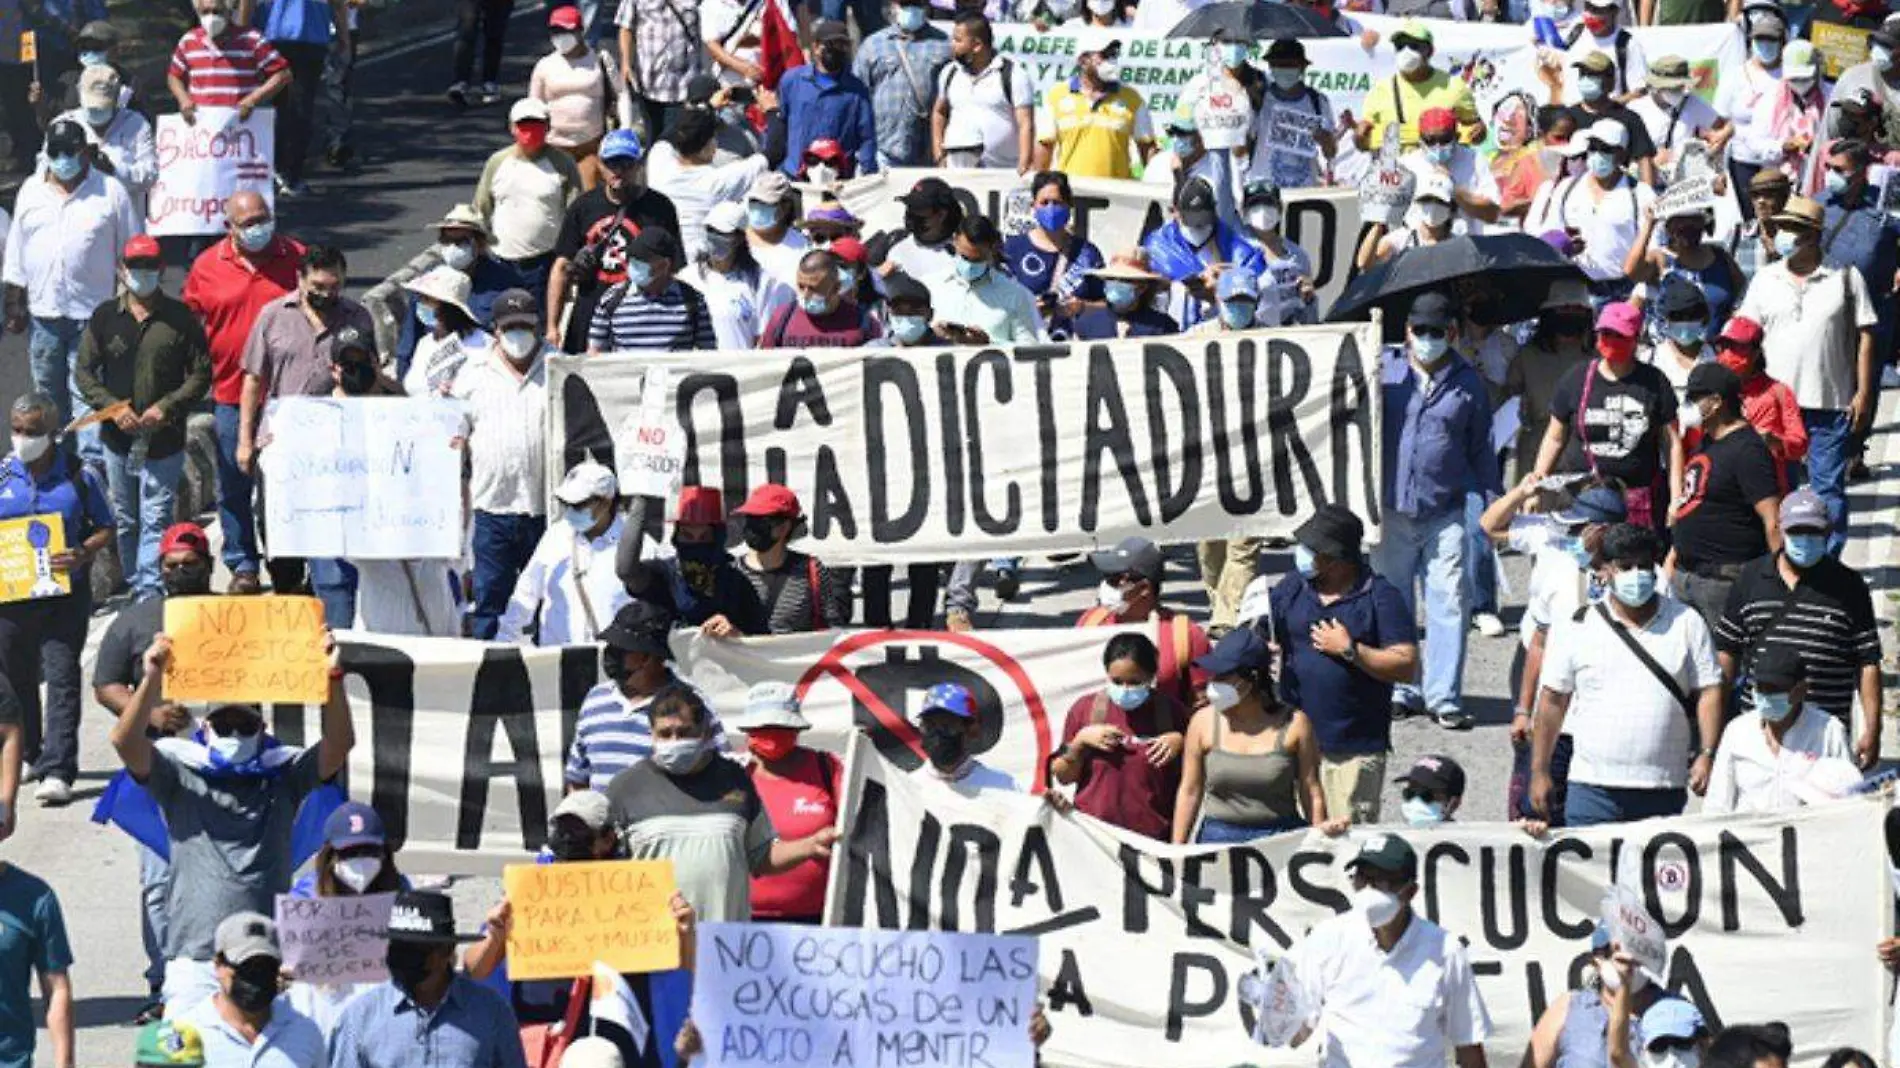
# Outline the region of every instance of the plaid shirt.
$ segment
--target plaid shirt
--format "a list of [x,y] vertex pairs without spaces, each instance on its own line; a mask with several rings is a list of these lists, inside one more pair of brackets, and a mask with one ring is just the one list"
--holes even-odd
[[634,29],[635,57],[633,65],[634,92],[656,102],[671,104],[684,102],[687,97],[687,84],[694,76],[706,72],[706,57],[696,0],[621,0],[615,21],[619,27]]
[[946,33],[928,24],[914,36],[904,36],[896,26],[886,27],[861,42],[854,64],[854,74],[871,88],[878,149],[893,166],[929,166],[929,111],[935,102],[938,73],[953,57]]

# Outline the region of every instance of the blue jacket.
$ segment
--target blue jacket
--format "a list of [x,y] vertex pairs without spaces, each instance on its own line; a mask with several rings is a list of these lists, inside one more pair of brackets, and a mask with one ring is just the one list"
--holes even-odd
[[1495,495],[1501,492],[1496,454],[1491,447],[1491,410],[1485,386],[1477,370],[1456,351],[1446,356],[1436,371],[1422,383],[1401,345],[1386,348],[1382,365],[1384,497],[1386,508],[1415,519],[1432,519],[1464,506],[1467,492],[1478,491]]
[[780,168],[787,176],[797,176],[805,150],[815,139],[834,138],[846,152],[857,157],[857,175],[873,174],[878,168],[875,118],[871,93],[865,83],[847,71],[835,76],[820,73],[814,65],[808,64],[786,72],[779,84],[780,111],[786,121],[786,153]]
[[[1170,221],[1151,233],[1142,245],[1149,258],[1149,268],[1176,283],[1201,273],[1207,265],[1201,261],[1198,250],[1184,237],[1177,221]],[[1257,274],[1265,273],[1266,265],[1262,252],[1227,222],[1217,220],[1213,240],[1221,261],[1249,268]]]
[[[479,327],[488,329],[491,321],[493,305],[501,293],[513,288],[527,289],[541,303],[545,298],[545,285],[537,286],[513,265],[489,255],[480,256],[469,272],[471,286],[468,303]],[[417,342],[426,333],[415,316],[415,301],[410,299],[408,312],[403,318],[399,331],[395,356],[398,379],[407,374]]]

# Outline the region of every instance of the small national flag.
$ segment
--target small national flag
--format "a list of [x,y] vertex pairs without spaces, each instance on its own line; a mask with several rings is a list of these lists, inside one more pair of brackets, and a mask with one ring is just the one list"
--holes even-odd
[[591,1011],[593,1034],[611,1041],[620,1048],[628,1064],[638,1063],[650,1037],[651,1027],[633,991],[622,976],[604,963],[596,961],[593,965]]
[[765,0],[765,8],[761,20],[761,84],[764,88],[776,91],[780,79],[786,71],[804,65],[807,61],[798,43],[795,20],[786,0]]

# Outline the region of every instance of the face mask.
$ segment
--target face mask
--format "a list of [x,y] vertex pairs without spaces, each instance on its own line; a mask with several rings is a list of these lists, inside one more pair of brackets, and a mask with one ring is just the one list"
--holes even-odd
[[502,349],[507,356],[516,362],[525,361],[538,352],[540,345],[540,338],[533,330],[519,328],[510,328],[501,332],[499,342]]
[[1699,348],[1703,340],[1705,328],[1705,324],[1694,321],[1669,321],[1665,327],[1665,335],[1679,346],[1691,350]]
[[1220,305],[1220,316],[1222,324],[1230,329],[1244,329],[1254,324],[1256,307],[1253,302],[1237,301]]
[[565,55],[574,51],[579,43],[579,39],[576,35],[569,33],[551,35],[551,43],[555,51],[560,54]]
[[213,38],[221,37],[228,27],[229,23],[225,15],[217,14],[207,14],[200,17],[200,24],[206,34]]
[[1293,89],[1303,83],[1303,70],[1296,68],[1270,68],[1269,75],[1275,87],[1284,91]]
[[1053,233],[1065,231],[1072,217],[1072,210],[1068,205],[1056,203],[1038,205],[1032,213],[1037,226],[1047,232]]
[[1635,339],[1612,335],[1599,335],[1597,342],[1598,353],[1606,361],[1614,365],[1625,365],[1633,359],[1635,348]]
[[513,132],[515,143],[524,151],[530,153],[538,153],[544,148],[547,142],[549,127],[541,123],[525,123],[515,127]]
[[1380,928],[1392,922],[1398,915],[1402,907],[1399,897],[1391,892],[1367,885],[1353,892],[1353,906],[1372,928]]
[[990,264],[984,261],[973,261],[959,256],[955,260],[955,269],[958,277],[968,283],[974,283],[982,279],[989,272]]
[[261,741],[261,734],[254,733],[249,735],[238,735],[226,736],[214,734],[209,740],[208,747],[212,754],[228,765],[241,765],[247,763],[257,755]]
[[1210,705],[1215,711],[1220,712],[1234,708],[1240,703],[1241,697],[1237,688],[1232,682],[1214,681],[1207,685],[1205,693]]
[[369,363],[362,361],[351,361],[341,365],[339,370],[340,386],[347,395],[361,395],[367,393],[375,384],[377,377],[376,371]]
[[1087,6],[1090,11],[1099,16],[1106,16],[1116,12],[1119,0],[1087,0]]
[[706,740],[702,738],[656,741],[651,757],[656,766],[669,775],[684,775],[695,769],[700,763],[705,752]]
[[1782,41],[1757,39],[1751,42],[1752,53],[1759,62],[1767,66],[1775,66],[1778,62],[1783,48]]
[[747,203],[747,224],[750,229],[762,231],[774,229],[778,224],[778,206],[773,204]]
[[1838,195],[1846,191],[1850,183],[1848,175],[1829,169],[1825,174],[1824,181],[1825,191],[1832,195]]
[[1615,572],[1612,581],[1612,594],[1626,607],[1637,608],[1649,603],[1655,595],[1657,578],[1654,568],[1639,568]]
[[427,330],[433,330],[437,328],[440,322],[437,309],[430,305],[418,302],[415,307],[415,314],[418,324]]
[[1686,94],[1680,90],[1659,90],[1654,93],[1657,102],[1664,110],[1673,113],[1684,101]]
[[1579,89],[1582,99],[1589,101],[1597,101],[1603,98],[1605,94],[1605,84],[1602,79],[1594,77],[1588,77],[1579,79]]
[[15,434],[11,437],[15,453],[24,462],[30,464],[36,462],[45,455],[50,448],[53,440],[50,435],[27,436]]
[[1200,143],[1197,138],[1182,136],[1171,137],[1170,146],[1172,151],[1177,158],[1184,159],[1196,154]]
[[653,270],[651,265],[645,261],[634,259],[627,262],[625,270],[627,284],[630,290],[643,290],[653,282]]
[[1791,257],[1797,249],[1797,238],[1794,232],[1785,230],[1775,232],[1773,243],[1777,254],[1784,259]]
[[1409,47],[1398,50],[1398,67],[1403,73],[1414,74],[1423,69],[1426,63],[1426,57],[1423,52]]
[[85,51],[78,54],[79,61],[83,67],[98,67],[110,65],[108,53],[97,51]]
[[332,872],[336,879],[355,893],[361,894],[369,887],[381,872],[383,867],[383,859],[379,856],[366,856],[364,857],[347,857],[336,860],[333,864]]
[[827,315],[832,310],[831,299],[815,294],[811,294],[800,297],[800,306],[808,316],[815,318]]
[[1619,168],[1614,153],[1601,151],[1590,151],[1588,158],[1588,163],[1592,175],[1599,179],[1607,179],[1616,174]]
[[192,564],[164,570],[160,579],[167,596],[188,596],[201,595],[209,592],[212,572],[210,564]]
[[947,771],[955,768],[963,762],[967,753],[968,742],[965,734],[961,728],[925,728],[920,740],[926,756],[934,767]]
[[1314,551],[1303,545],[1296,543],[1293,548],[1293,558],[1295,570],[1302,578],[1310,580],[1316,577],[1318,569],[1317,557]]
[[1120,72],[1119,62],[1104,60],[1098,63],[1096,69],[1097,77],[1104,85],[1112,85],[1119,82]]
[[1594,36],[1600,38],[1607,36],[1614,30],[1615,20],[1613,16],[1590,14],[1586,13],[1582,18],[1585,28]]
[[454,270],[466,272],[475,262],[476,254],[473,246],[465,241],[438,244],[438,253],[444,264]]
[[924,8],[912,5],[907,5],[899,8],[897,12],[897,25],[906,33],[915,33],[923,28],[927,20],[926,12]]
[[1890,68],[1893,62],[1893,56],[1890,50],[1882,46],[1875,45],[1870,47],[1870,58],[1878,70],[1884,71]]
[[1213,224],[1199,225],[1191,225],[1184,222],[1180,225],[1181,233],[1190,245],[1197,248],[1206,244],[1213,237],[1214,229]]
[[1418,202],[1417,209],[1420,218],[1426,225],[1434,228],[1445,225],[1450,219],[1452,215],[1452,208],[1448,205],[1433,201]]
[[274,220],[267,220],[260,223],[240,228],[237,232],[237,240],[240,247],[247,252],[259,252],[270,244],[274,236]]
[[1125,711],[1132,711],[1140,707],[1148,701],[1153,691],[1152,685],[1126,685],[1110,681],[1107,687],[1107,695],[1115,705]]
[[834,182],[838,176],[836,168],[828,164],[820,163],[815,163],[807,166],[807,175],[810,182],[819,185],[828,185]]
[[1784,539],[1784,554],[1792,565],[1798,568],[1807,568],[1819,562],[1826,553],[1827,535],[1810,532],[1788,533]]
[[1746,382],[1752,376],[1752,361],[1746,356],[1736,351],[1722,351],[1718,357],[1718,362],[1729,369]]
[[705,247],[709,259],[717,261],[730,261],[738,250],[740,244],[744,239],[742,234],[728,234],[710,230],[706,232]]
[[1704,416],[1699,404],[1691,402],[1683,405],[1679,410],[1678,422],[1680,430],[1685,433],[1698,428],[1703,424]]
[[1403,817],[1408,825],[1414,827],[1430,827],[1440,825],[1446,821],[1445,806],[1443,802],[1428,800],[1422,797],[1415,797],[1402,800],[1401,810]]
[[1135,285],[1124,281],[1111,280],[1105,283],[1104,288],[1105,299],[1110,306],[1118,310],[1127,310],[1135,304],[1138,294]]
[[1792,714],[1792,701],[1791,694],[1785,692],[1779,693],[1764,692],[1756,689],[1753,696],[1753,708],[1764,721],[1778,723],[1786,720]]
[[685,543],[674,541],[675,554],[682,563],[704,567],[710,567],[725,563],[729,555],[724,547],[713,543]]
[[1257,231],[1266,232],[1275,230],[1279,227],[1281,219],[1280,209],[1269,206],[1260,206],[1248,210],[1247,219],[1250,226]]
[[249,1016],[255,1016],[261,1014],[270,1007],[277,994],[278,967],[272,962],[267,962],[273,966],[266,968],[258,967],[248,961],[245,966],[234,969],[227,997],[239,1011]]
[[893,336],[902,344],[908,345],[916,343],[924,337],[929,327],[928,319],[921,316],[893,315],[890,319],[889,324]]
[[1052,21],[1058,22],[1067,20],[1076,10],[1078,5],[1072,0],[1046,0],[1043,7],[1052,17]]
[[102,128],[109,124],[117,110],[110,106],[101,108],[88,107],[83,109],[88,124],[96,128]]
[[159,287],[161,270],[153,268],[127,268],[126,273],[127,288],[135,295],[142,298],[151,296]]
[[1642,1052],[1644,1068],[1701,1068],[1701,1052],[1696,1049],[1676,1049],[1661,1051],[1652,1051],[1645,1048]]
[[48,157],[49,168],[54,177],[61,182],[71,182],[79,176],[83,169],[83,163],[80,157],[76,155],[60,155]]
[[582,506],[568,506],[563,512],[563,519],[575,532],[583,535],[592,530],[596,523],[595,514],[589,509]]
[[1424,147],[1424,152],[1428,161],[1440,167],[1448,167],[1454,158],[1455,144],[1433,144]]
[[748,547],[756,551],[763,552],[777,544],[778,538],[775,530],[776,520],[764,517],[748,517],[744,525],[743,540]]
[[1413,353],[1420,363],[1431,365],[1438,363],[1449,351],[1449,338],[1445,336],[1432,337],[1428,336],[1415,336],[1412,343]]
[[311,290],[304,290],[301,295],[304,302],[309,308],[320,313],[328,311],[337,304],[338,293],[334,292]]
[[1125,605],[1125,599],[1122,591],[1116,584],[1104,581],[1098,585],[1097,596],[1098,606],[1111,609],[1120,609]]
[[[1622,987],[1622,979],[1614,968],[1599,967],[1598,971],[1604,988],[1614,992]],[[1647,986],[1649,981],[1646,974],[1639,969],[1633,972],[1633,978],[1631,984],[1632,991],[1640,990]]]
[[431,971],[430,963],[432,954],[429,946],[391,941],[386,954],[386,964],[392,982],[400,991],[410,995],[429,978]]
[[759,727],[746,733],[749,752],[766,762],[774,762],[784,759],[796,748],[798,731],[792,727]]
[[1797,78],[1788,80],[1788,84],[1795,94],[1800,97],[1805,97],[1813,90],[1815,83],[1814,78]]
[[1241,42],[1230,42],[1221,44],[1219,51],[1220,60],[1224,67],[1231,69],[1237,69],[1243,66],[1249,58],[1251,50],[1250,46]]
[[1582,539],[1578,537],[1570,537],[1565,548],[1575,564],[1581,570],[1590,570],[1594,565],[1593,555]]

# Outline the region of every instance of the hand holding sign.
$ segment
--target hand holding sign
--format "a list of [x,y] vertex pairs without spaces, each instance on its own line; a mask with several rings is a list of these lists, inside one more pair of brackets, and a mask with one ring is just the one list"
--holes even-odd
[[1399,225],[1412,201],[1416,185],[1416,175],[1400,162],[1400,127],[1396,122],[1386,126],[1376,162],[1359,187],[1362,218],[1367,221],[1378,222],[1390,228]]
[[1603,921],[1608,928],[1612,944],[1621,948],[1655,981],[1662,982],[1667,975],[1667,953],[1666,940],[1660,924],[1649,914],[1637,892],[1626,885],[1615,885],[1604,895],[1601,909]]
[[387,928],[395,894],[389,893],[306,898],[277,895],[274,912],[283,953],[283,966],[297,981],[329,985],[380,981],[387,977],[386,957],[388,945]]
[[682,485],[686,454],[686,436],[672,410],[673,392],[670,373],[664,368],[649,368],[644,375],[640,406],[626,415],[615,438],[615,463],[620,479],[621,492],[628,495],[668,499],[677,494]]

